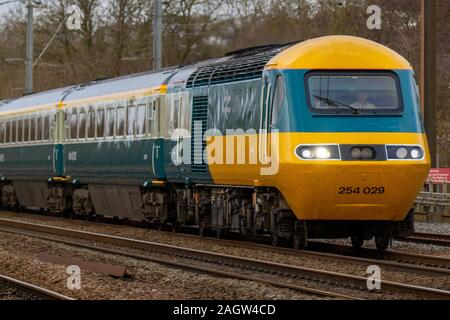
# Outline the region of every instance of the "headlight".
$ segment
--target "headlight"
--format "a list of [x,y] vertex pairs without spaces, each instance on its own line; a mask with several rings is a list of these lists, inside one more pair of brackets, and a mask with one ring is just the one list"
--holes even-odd
[[351,156],[353,159],[357,159],[361,158],[361,149],[357,147],[356,147],[352,149],[351,150]]
[[[350,151],[351,160],[369,160],[374,159],[376,155],[376,151],[371,147],[365,147],[362,146],[358,147],[353,147]],[[343,152],[347,153],[347,150]],[[341,151],[342,153],[342,148]]]
[[301,157],[305,159],[312,159],[313,157],[313,153],[310,149],[306,148],[304,149],[303,149],[301,153]]
[[331,153],[330,152],[327,148],[323,147],[320,147],[315,150],[315,152],[316,158],[323,159],[329,159],[331,157]]
[[423,159],[425,154],[423,148],[420,146],[415,146],[399,145],[397,146],[391,145],[387,146],[386,147],[387,154],[389,160],[418,160]]
[[361,150],[361,158],[366,159],[372,159],[374,157],[374,153],[373,149],[366,147]]
[[408,151],[405,147],[401,147],[397,149],[396,153],[396,157],[399,159],[405,159],[408,155]]
[[422,152],[419,148],[415,148],[411,150],[410,154],[413,159],[418,159],[422,158]]
[[337,145],[301,145],[296,148],[295,152],[296,156],[303,160],[340,160],[340,156],[339,149]]

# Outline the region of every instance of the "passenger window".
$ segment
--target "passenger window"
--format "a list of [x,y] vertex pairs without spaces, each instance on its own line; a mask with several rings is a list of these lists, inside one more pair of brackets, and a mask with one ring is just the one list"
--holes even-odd
[[125,116],[126,116],[124,107],[121,107],[117,108],[117,136],[124,136],[125,134]]
[[137,135],[141,135],[145,134],[145,104],[142,104],[137,107],[136,132]]
[[283,105],[285,97],[285,89],[283,77],[281,75],[277,77],[276,81],[276,85],[274,93],[272,109],[271,120],[271,128],[275,128],[275,126],[277,126],[279,120],[281,109]]
[[50,129],[49,116],[46,116],[42,119],[44,119],[43,139],[43,140],[48,141],[50,140]]
[[13,120],[15,121],[12,121],[12,131],[11,138],[12,136],[11,142],[15,143],[16,141],[17,143],[17,121]]
[[95,111],[93,107],[89,107],[88,117],[87,124],[88,127],[87,128],[88,135],[86,136],[89,138],[95,138]]
[[150,99],[152,100],[148,99],[147,102],[147,115],[146,113],[147,119],[147,131],[149,135],[153,135],[154,131],[154,121],[156,105],[156,100]]
[[29,142],[30,125],[30,119],[24,119],[24,142]]
[[105,125],[105,111],[102,109],[97,109],[96,119],[97,131],[97,138],[102,138],[104,137]]
[[8,120],[8,122],[6,122],[6,130],[5,139],[6,137],[5,143],[10,143],[11,141],[11,124]]
[[34,118],[30,119],[30,141],[36,141],[36,120],[37,119]]
[[134,135],[135,131],[136,119],[136,107],[132,105],[129,105],[127,109],[127,135]]
[[0,144],[3,144],[4,143],[5,129],[4,130],[5,126],[4,123],[0,123]]
[[23,119],[19,119],[18,122],[18,136],[17,141],[19,142],[23,142]]
[[116,116],[116,110],[112,108],[111,109],[107,109],[106,121],[107,121],[105,136],[110,137],[114,136],[114,128]]
[[85,139],[86,135],[86,112],[83,110],[79,112],[78,122],[78,138],[81,139]]
[[71,114],[70,117],[70,139],[76,139],[77,137],[77,113],[76,109],[73,109]]
[[43,124],[42,117],[38,117],[37,120],[37,140],[40,141],[43,139],[43,133],[42,135],[43,128]]

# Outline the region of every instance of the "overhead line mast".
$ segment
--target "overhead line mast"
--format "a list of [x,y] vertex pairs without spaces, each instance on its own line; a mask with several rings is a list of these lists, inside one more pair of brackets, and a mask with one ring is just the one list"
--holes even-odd
[[160,70],[162,67],[162,4],[161,0],[154,0],[154,8],[153,31],[153,70]]
[[421,100],[422,112],[424,115],[424,120],[432,162],[432,167],[438,167],[436,133],[436,87],[437,79],[436,75],[437,71],[436,59],[437,53],[436,37],[437,31],[436,21],[437,17],[436,4],[437,0],[421,0],[421,82]]

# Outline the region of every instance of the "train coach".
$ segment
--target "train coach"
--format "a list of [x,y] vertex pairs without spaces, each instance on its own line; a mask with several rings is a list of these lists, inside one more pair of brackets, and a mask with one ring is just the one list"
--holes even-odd
[[411,65],[397,53],[375,42],[351,36],[329,36],[287,45],[266,46],[233,52],[225,56],[186,66],[98,81],[34,94],[2,103],[0,107],[0,165],[2,205],[11,208],[23,208],[92,217],[111,217],[171,226],[175,230],[180,226],[195,226],[201,234],[213,231],[218,237],[227,232],[270,235],[275,246],[282,240],[291,241],[295,248],[305,248],[308,239],[350,237],[353,246],[358,247],[373,237],[379,250],[386,249],[392,238],[410,234],[414,230],[412,205],[430,169],[430,159],[420,113],[418,90]]

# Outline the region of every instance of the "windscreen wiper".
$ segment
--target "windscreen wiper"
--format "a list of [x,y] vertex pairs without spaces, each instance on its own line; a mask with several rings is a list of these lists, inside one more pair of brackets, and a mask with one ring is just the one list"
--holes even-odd
[[325,103],[330,106],[335,107],[339,107],[341,106],[349,109],[353,111],[353,114],[360,114],[359,110],[358,109],[351,106],[335,100],[329,98],[316,95],[314,95],[314,97]]

